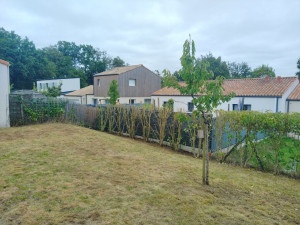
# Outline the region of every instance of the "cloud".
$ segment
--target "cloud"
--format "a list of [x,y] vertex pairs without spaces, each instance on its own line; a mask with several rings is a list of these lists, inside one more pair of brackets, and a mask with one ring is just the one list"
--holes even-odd
[[132,0],[126,1],[62,1],[30,0],[26,1],[10,0],[5,3],[0,16],[0,25],[7,30],[13,30],[21,36],[28,36],[39,48],[55,44],[58,40],[73,41],[79,44],[90,44],[102,50],[106,50],[111,56],[119,56],[130,64],[143,64],[153,70],[162,70],[166,68],[172,71],[180,68],[180,58],[184,41],[191,34],[196,43],[197,57],[211,52],[216,56],[221,56],[224,61],[248,62],[251,67],[256,67],[262,64],[267,64],[275,69],[277,75],[288,76],[293,76],[297,70],[296,65],[297,60],[300,56],[300,28],[299,30],[300,15],[297,11],[300,7],[300,1],[286,1],[282,0],[266,1],[257,0],[249,1],[224,1],[220,0],[204,1],[189,0],[185,1]]

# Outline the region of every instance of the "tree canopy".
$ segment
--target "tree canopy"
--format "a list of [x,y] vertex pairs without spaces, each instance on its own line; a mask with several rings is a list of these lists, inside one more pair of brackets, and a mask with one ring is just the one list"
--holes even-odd
[[235,79],[250,78],[252,74],[252,70],[250,66],[245,62],[240,63],[232,62],[228,62],[228,66],[230,77],[231,78]]
[[259,78],[267,76],[272,77],[276,77],[275,70],[271,67],[267,65],[262,64],[264,65],[258,67],[253,70],[251,77],[254,78]]
[[10,83],[13,84],[15,89],[32,89],[32,84],[38,80],[62,78],[80,78],[81,87],[84,87],[93,83],[93,75],[104,71],[113,67],[126,65],[124,61],[119,57],[112,59],[106,52],[94,47],[91,45],[77,44],[73,42],[62,41],[58,41],[57,44],[40,49],[36,48],[34,43],[26,37],[22,38],[13,31],[10,32],[5,30],[4,28],[0,28],[0,58],[10,62]]
[[218,76],[221,76],[225,78],[229,78],[230,75],[227,64],[225,61],[222,61],[221,56],[217,57],[217,58],[212,55],[212,53],[210,53],[204,56],[200,56],[202,57],[197,59],[197,61],[200,61],[200,63],[206,63],[208,72],[209,71],[213,71],[213,75],[211,79],[215,80]]

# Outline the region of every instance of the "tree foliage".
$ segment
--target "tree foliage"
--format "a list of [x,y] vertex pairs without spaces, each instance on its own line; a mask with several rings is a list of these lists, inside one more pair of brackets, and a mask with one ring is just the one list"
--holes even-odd
[[47,90],[42,92],[45,96],[50,97],[57,97],[61,95],[61,88],[62,84],[61,83],[57,86],[59,87],[54,86],[50,87],[47,88]]
[[233,63],[228,62],[228,68],[229,70],[230,78],[237,79],[250,78],[252,74],[252,70],[250,66],[245,62],[240,63],[232,62]]
[[124,61],[118,57],[113,59],[104,51],[102,51],[90,45],[78,45],[74,42],[60,41],[56,44],[41,49],[37,49],[34,43],[26,37],[22,38],[13,31],[10,32],[5,30],[4,28],[0,28],[0,58],[10,62],[10,83],[13,84],[15,89],[32,89],[32,84],[38,80],[65,78],[80,78],[81,88],[93,83],[93,75],[106,70],[120,64],[125,65]]
[[276,76],[275,72],[273,68],[267,65],[266,65],[262,64],[264,65],[258,67],[253,70],[251,77],[254,78],[261,78],[265,76],[273,77],[277,77]]
[[118,84],[116,80],[112,80],[112,82],[111,83],[107,94],[110,98],[109,97],[109,102],[110,104],[115,105],[117,101],[118,98],[120,97],[118,89]]
[[204,56],[200,56],[202,57],[198,59],[196,59],[200,61],[199,64],[204,63],[207,65],[206,68],[208,71],[212,71],[213,72],[213,76],[209,79],[211,79],[215,80],[218,76],[221,76],[225,78],[229,78],[230,75],[227,64],[225,61],[222,61],[221,56],[217,57],[218,58],[214,57],[212,53],[210,53]]
[[[234,96],[234,92],[226,96],[223,93],[224,89],[222,85],[225,78],[221,76],[216,76],[214,80],[209,80],[214,78],[214,74],[212,70],[208,71],[209,62],[206,60],[197,60],[195,56],[196,49],[194,41],[190,38],[191,39],[186,40],[183,46],[183,54],[180,59],[182,68],[179,72],[179,76],[185,83],[183,84],[178,82],[176,78],[170,72],[165,70],[163,71],[165,75],[166,79],[166,86],[171,87],[178,89],[182,95],[191,96],[192,98],[192,102],[195,106],[195,110],[193,110],[193,114],[197,116],[200,115],[204,122],[205,126],[204,128],[205,136],[203,151],[203,183],[209,185],[208,170],[208,140],[210,116],[206,114],[212,113],[215,108],[220,104],[224,102],[228,101]],[[221,62],[221,58],[219,61]]]

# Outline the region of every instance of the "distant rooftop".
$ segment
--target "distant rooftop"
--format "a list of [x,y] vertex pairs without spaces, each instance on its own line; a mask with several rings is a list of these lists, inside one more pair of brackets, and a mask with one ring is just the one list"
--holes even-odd
[[93,93],[93,85],[90,85],[84,88],[82,88],[78,90],[71,92],[65,95],[68,96],[79,96],[92,95]]
[[[223,84],[224,90],[225,88],[224,95],[229,94],[233,92],[238,96],[273,96],[278,97],[283,95],[291,86],[298,78],[296,77],[278,77],[274,78],[257,78],[237,79],[233,79],[225,80]],[[178,89],[165,87],[151,94],[154,96],[179,96],[181,95]],[[185,83],[182,82],[180,85],[185,86]]]
[[142,64],[138,64],[140,65],[127,66],[121,67],[117,67],[110,70],[105,71],[94,75],[94,76],[111,75],[118,75],[129,71],[137,68],[143,66]]

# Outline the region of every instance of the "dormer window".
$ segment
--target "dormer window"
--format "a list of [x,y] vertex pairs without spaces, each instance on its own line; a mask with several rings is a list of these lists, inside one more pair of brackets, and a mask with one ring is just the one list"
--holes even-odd
[[129,86],[133,87],[136,86],[136,80],[134,79],[129,79]]

